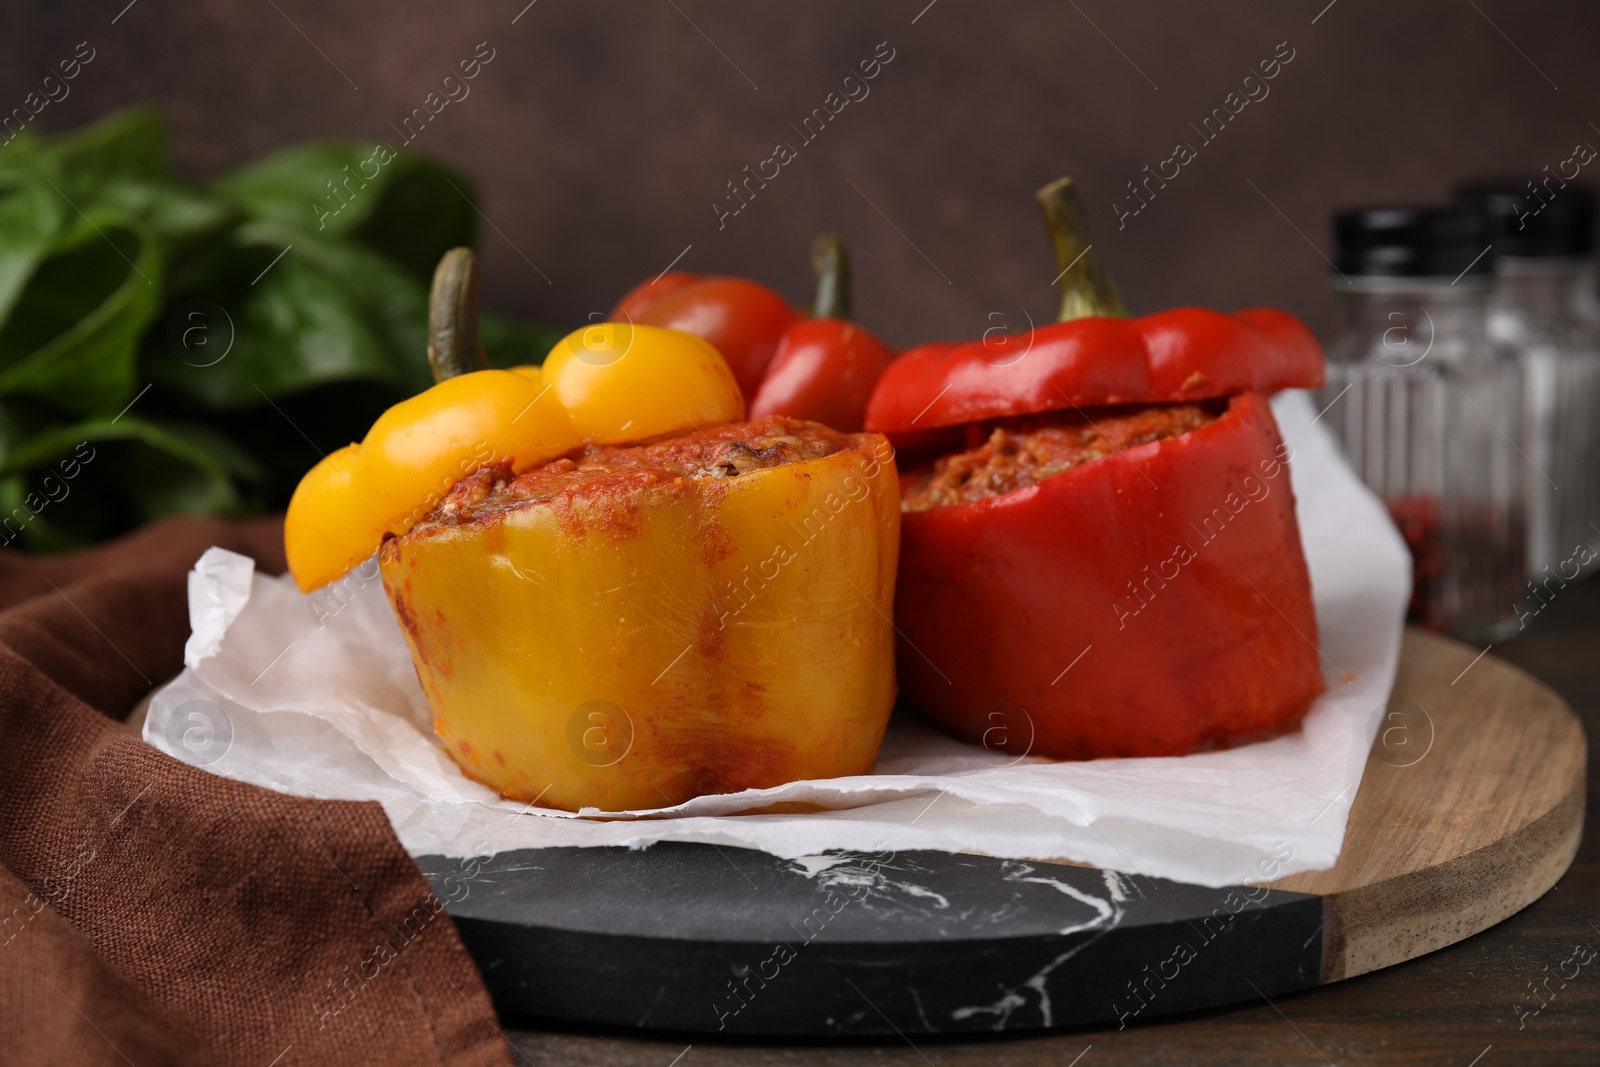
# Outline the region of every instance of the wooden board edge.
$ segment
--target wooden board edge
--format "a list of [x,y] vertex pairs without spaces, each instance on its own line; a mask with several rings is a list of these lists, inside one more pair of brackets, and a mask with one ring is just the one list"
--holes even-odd
[[1324,896],[1322,984],[1326,984],[1388,967],[1440,949],[1494,926],[1534,902],[1555,886],[1574,860],[1583,832],[1586,778],[1582,762],[1561,801],[1521,829],[1445,863]]

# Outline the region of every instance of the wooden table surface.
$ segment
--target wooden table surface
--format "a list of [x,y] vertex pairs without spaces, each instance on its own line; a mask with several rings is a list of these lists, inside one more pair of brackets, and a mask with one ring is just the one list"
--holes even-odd
[[[1600,841],[1589,833],[1567,875],[1544,898],[1496,927],[1425,957],[1310,992],[1126,1028],[1069,1030],[1045,1035],[831,1044],[729,1042],[672,1034],[585,1030],[536,1020],[508,1020],[507,1032],[518,1063],[606,1067],[707,1067],[711,1065],[987,1065],[1104,1067],[1116,1064],[1447,1064],[1462,1067],[1600,1063]],[[1490,652],[1524,668],[1562,695],[1578,714],[1592,743],[1600,729],[1600,581],[1564,589],[1528,626],[1525,635]],[[1586,814],[1596,811],[1596,776],[1590,773]]]

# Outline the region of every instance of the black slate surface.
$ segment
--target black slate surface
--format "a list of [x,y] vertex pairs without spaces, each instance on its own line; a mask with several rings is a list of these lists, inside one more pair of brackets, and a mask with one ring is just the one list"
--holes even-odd
[[836,854],[800,861],[710,844],[664,843],[647,849],[563,848],[516,851],[480,859],[424,857],[418,861],[459,927],[503,1017],[556,1019],[668,1030],[818,1037],[1031,1029],[1136,1020],[1308,988],[1319,982],[1322,898],[1254,887],[1212,889],[1094,869],[928,851]]

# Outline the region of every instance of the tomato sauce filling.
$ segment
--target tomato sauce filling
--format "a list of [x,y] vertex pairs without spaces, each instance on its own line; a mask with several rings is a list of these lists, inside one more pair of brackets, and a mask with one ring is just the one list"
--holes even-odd
[[851,437],[821,424],[777,415],[745,423],[734,423],[644,443],[625,445],[589,445],[516,475],[507,461],[489,464],[455,483],[418,527],[458,525],[492,519],[507,512],[535,504],[615,497],[656,486],[671,487],[695,479],[722,479],[825,457],[854,446]]
[[980,500],[1010,492],[1079,466],[1149,443],[1181,435],[1211,424],[1220,416],[1224,403],[1159,405],[1137,408],[1100,409],[1096,412],[1058,411],[1010,418],[967,426],[967,448],[941,457],[923,469],[906,476],[901,509],[912,512]]

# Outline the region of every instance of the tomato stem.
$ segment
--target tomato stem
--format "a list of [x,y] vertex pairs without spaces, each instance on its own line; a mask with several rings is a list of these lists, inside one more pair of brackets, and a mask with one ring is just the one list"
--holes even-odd
[[1063,296],[1057,321],[1068,321],[1089,316],[1130,317],[1129,312],[1091,238],[1087,213],[1080,195],[1071,178],[1062,178],[1040,189],[1036,195],[1054,251],[1059,274],[1057,281]]
[[479,329],[480,283],[474,254],[470,248],[458,247],[445,252],[434,273],[430,295],[427,356],[435,383],[458,375],[489,368]]
[[813,246],[812,261],[816,282],[812,316],[819,319],[849,319],[852,313],[851,298],[851,275],[848,255],[842,239],[833,234],[826,234],[817,238]]

